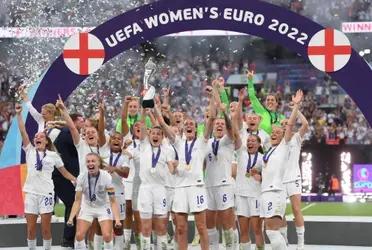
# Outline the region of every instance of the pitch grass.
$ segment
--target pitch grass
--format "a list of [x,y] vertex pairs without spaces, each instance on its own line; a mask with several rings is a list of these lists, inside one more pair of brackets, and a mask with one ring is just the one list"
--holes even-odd
[[[322,202],[320,203],[302,203],[302,209],[304,209],[303,214],[311,216],[372,216],[372,203],[351,203],[329,202]],[[56,204],[54,212],[57,217],[63,217],[65,208],[63,204]],[[286,214],[292,214],[292,210],[290,204],[287,204]],[[308,207],[306,207],[311,204],[315,204]]]
[[[351,203],[329,202],[321,202],[319,203],[302,203],[303,215],[316,216],[372,216],[372,203]],[[290,204],[287,204],[286,214],[292,214],[292,210]],[[311,204],[315,204],[313,206],[307,207]]]

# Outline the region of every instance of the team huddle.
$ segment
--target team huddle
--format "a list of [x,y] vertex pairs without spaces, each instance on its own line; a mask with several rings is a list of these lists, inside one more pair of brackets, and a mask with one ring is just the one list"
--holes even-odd
[[[254,234],[255,249],[265,249],[264,231],[269,239],[273,250],[287,249],[287,227],[285,218],[286,198],[290,199],[295,220],[298,250],[304,249],[304,221],[300,210],[301,196],[301,176],[299,162],[302,141],[309,124],[299,110],[303,95],[299,89],[292,98],[292,113],[287,119],[276,111],[280,101],[273,95],[267,95],[264,106],[257,98],[253,84],[253,72],[248,72],[248,83],[247,90],[253,112],[243,113],[242,108],[246,90],[242,88],[237,102],[229,103],[223,78],[215,79],[207,89],[209,103],[205,110],[204,122],[199,124],[192,118],[181,112],[171,112],[169,89],[164,91],[162,97],[156,95],[154,108],[140,108],[139,98],[126,96],[123,101],[122,112],[115,131],[107,132],[105,128],[105,108],[102,101],[99,105],[97,117],[88,119],[79,114],[70,114],[60,97],[54,104],[45,104],[40,113],[34,109],[24,94],[23,98],[32,116],[39,125],[32,144],[23,122],[21,105],[16,105],[17,118],[25,152],[28,173],[23,190],[25,194],[25,211],[27,223],[27,240],[29,249],[36,249],[36,220],[41,215],[43,248],[51,249],[51,218],[54,207],[54,193],[60,198],[66,206],[63,245],[80,249],[92,249],[131,249],[132,232],[137,249],[152,250],[152,241],[155,249],[188,249],[189,214],[193,216],[201,249],[219,249],[221,230],[224,249],[251,249],[250,231]],[[168,223],[171,218],[174,234],[172,240],[168,239]]]

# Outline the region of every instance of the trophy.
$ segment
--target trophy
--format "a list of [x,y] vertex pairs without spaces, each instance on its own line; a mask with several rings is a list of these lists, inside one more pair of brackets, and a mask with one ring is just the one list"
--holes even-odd
[[154,106],[155,87],[148,83],[151,77],[152,77],[156,70],[156,65],[153,61],[153,58],[150,57],[148,61],[145,65],[144,82],[143,81],[144,87],[144,94],[142,102],[142,107],[145,108],[153,108]]
[[15,88],[14,96],[16,100],[16,102],[21,103],[23,100],[25,95],[27,98],[28,90],[33,84],[27,83],[22,83],[16,90]]

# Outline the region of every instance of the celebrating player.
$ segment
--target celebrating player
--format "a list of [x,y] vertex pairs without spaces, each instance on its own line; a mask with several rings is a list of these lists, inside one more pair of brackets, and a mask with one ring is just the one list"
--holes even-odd
[[253,82],[253,78],[254,72],[252,71],[247,71],[248,85],[248,95],[252,105],[254,112],[259,115],[262,119],[260,125],[261,128],[269,134],[271,134],[272,129],[272,125],[280,125],[280,121],[284,119],[284,115],[278,113],[277,110],[279,105],[279,101],[277,96],[272,94],[266,95],[265,106],[263,106],[257,97],[255,91]]
[[[206,158],[206,182],[208,206],[207,215],[207,224],[210,248],[210,249],[214,250],[219,248],[219,234],[216,228],[217,217],[221,220],[226,243],[226,249],[234,249],[234,233],[235,215],[233,210],[234,204],[234,191],[231,164],[234,148],[232,137],[232,133],[231,122],[225,111],[225,105],[221,104],[219,108],[221,109],[224,118],[218,118],[214,120],[213,138],[209,140],[209,148],[208,155]],[[214,85],[214,89],[216,89],[216,85]]]
[[54,187],[52,179],[52,173],[55,166],[63,177],[75,183],[76,178],[67,171],[63,166],[62,158],[53,150],[53,145],[51,141],[44,132],[39,132],[35,134],[33,141],[34,145],[32,145],[28,135],[21,114],[22,108],[18,103],[15,108],[23,145],[23,149],[26,155],[27,172],[27,177],[23,189],[25,193],[25,212],[27,224],[27,242],[29,249],[36,249],[36,224],[39,213],[41,217],[41,222],[43,242],[43,249],[51,249],[52,238],[51,231],[51,219],[54,206]]
[[271,140],[272,147],[264,154],[263,159],[265,165],[262,171],[262,216],[264,217],[266,228],[266,233],[270,239],[271,245],[273,250],[278,250],[287,249],[285,240],[279,230],[282,224],[282,220],[285,214],[286,200],[286,195],[284,189],[283,180],[285,168],[288,166],[288,157],[290,149],[290,145],[289,143],[292,137],[292,130],[297,114],[298,108],[303,96],[303,94],[300,89],[292,99],[294,106],[285,131],[280,127],[274,125],[272,129]]
[[112,216],[114,216],[115,224],[116,227],[121,227],[118,205],[115,198],[115,192],[110,174],[102,169],[104,168],[103,162],[99,155],[95,153],[88,153],[86,156],[86,164],[87,170],[78,176],[77,182],[75,199],[68,222],[71,225],[75,216],[79,213],[77,220],[77,226],[75,240],[75,249],[86,249],[85,242],[85,236],[92,223],[93,219],[98,219],[102,233],[104,242],[104,249],[113,249],[112,238]]
[[[301,174],[299,164],[299,160],[301,148],[303,140],[305,134],[308,130],[308,123],[306,119],[302,113],[298,110],[298,116],[301,122],[301,126],[297,132],[293,134],[291,141],[289,142],[290,146],[289,158],[288,162],[289,166],[286,167],[283,182],[285,187],[286,195],[290,198],[292,209],[295,219],[295,223],[298,242],[297,245],[297,250],[304,250],[304,235],[305,231],[304,222],[303,216],[301,210],[301,195],[302,191],[301,178]],[[280,229],[285,238],[287,234],[287,227],[286,220],[284,226]],[[283,120],[282,124],[283,128],[287,124],[288,120]]]

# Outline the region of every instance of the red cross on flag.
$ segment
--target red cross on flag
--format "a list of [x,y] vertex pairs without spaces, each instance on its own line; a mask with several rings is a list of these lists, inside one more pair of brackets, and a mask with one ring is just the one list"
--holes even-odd
[[86,75],[90,74],[94,72],[100,68],[104,61],[105,55],[104,47],[100,40],[95,36],[91,34],[85,32],[83,33],[76,34],[69,38],[64,47],[63,54],[64,61],[67,67],[73,72],[80,75]]
[[308,49],[308,53],[309,59],[314,66],[318,69],[322,71],[329,72],[334,72],[339,70],[345,66],[348,62],[351,56],[352,49],[349,41],[345,34],[337,30],[331,28],[327,28],[318,32],[313,36],[309,42]]

